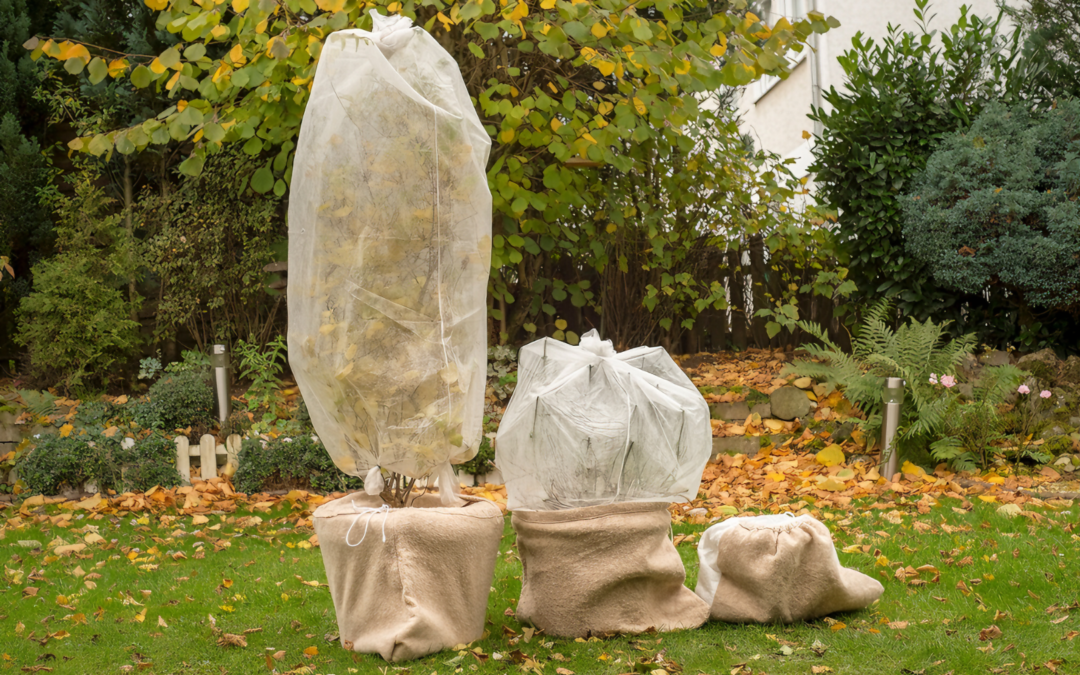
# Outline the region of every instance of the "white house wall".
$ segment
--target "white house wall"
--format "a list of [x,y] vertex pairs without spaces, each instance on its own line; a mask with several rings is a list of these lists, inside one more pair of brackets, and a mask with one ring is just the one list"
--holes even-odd
[[[757,84],[744,89],[740,98],[741,129],[752,136],[759,147],[796,160],[796,175],[804,175],[811,158],[810,143],[803,138],[803,131],[814,132],[813,122],[808,118],[813,100],[811,71],[813,59],[804,57],[787,78],[767,88]],[[818,55],[822,92],[828,91],[830,87],[843,88],[845,80],[843,69],[836,58],[852,46],[852,39],[858,32],[877,41],[887,35],[889,23],[911,31],[918,30],[914,0],[817,0],[816,9],[826,15],[833,15],[842,25],[818,37]],[[960,5],[967,4],[971,9],[968,13],[989,19],[996,18],[998,11],[994,0],[935,0],[929,13],[936,16],[930,25],[931,29],[944,30],[951,26],[960,15]],[[771,25],[780,16],[775,13],[767,20]],[[810,0],[803,0],[803,7],[811,7]],[[774,6],[785,6],[780,2],[773,2]]]

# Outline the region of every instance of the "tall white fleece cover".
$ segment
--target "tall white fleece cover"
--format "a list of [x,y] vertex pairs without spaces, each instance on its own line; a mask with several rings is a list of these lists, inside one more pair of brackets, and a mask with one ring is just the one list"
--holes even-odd
[[584,335],[578,347],[546,338],[522,347],[519,356],[518,384],[499,427],[496,444],[496,463],[505,478],[510,509],[551,510],[635,501],[664,502],[696,498],[704,466],[710,457],[712,436],[708,406],[701,394],[663,348],[642,347],[618,353],[593,330]]
[[361,477],[375,465],[415,478],[432,475],[473,457],[480,443],[486,370],[486,290],[489,271],[492,203],[485,173],[491,143],[472,105],[456,62],[429,34],[403,17],[375,17],[374,31],[346,30],[331,34],[323,47],[299,138],[292,176],[289,215],[289,359],[315,428],[340,470]]

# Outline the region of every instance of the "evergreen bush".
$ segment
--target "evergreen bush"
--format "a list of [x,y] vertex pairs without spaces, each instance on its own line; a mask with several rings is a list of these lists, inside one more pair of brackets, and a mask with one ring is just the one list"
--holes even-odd
[[338,469],[323,446],[315,437],[305,434],[291,437],[281,437],[270,440],[255,438],[244,439],[241,446],[238,469],[232,480],[238,491],[249,494],[280,487],[295,488],[308,488],[324,492],[357,490],[363,487],[362,479],[345,474]]
[[146,401],[141,402],[135,409],[134,422],[143,427],[170,431],[191,426],[199,428],[208,426],[214,422],[215,401],[214,393],[203,372],[195,370],[166,375],[150,387]]
[[1002,287],[1021,311],[1021,321],[1032,324],[1037,310],[1067,310],[1080,306],[1080,208],[1075,201],[1080,191],[1080,102],[1062,99],[1051,111],[1032,113],[1024,106],[1007,107],[999,103],[988,106],[967,130],[948,135],[927,162],[926,167],[902,202],[905,219],[904,232],[908,251],[927,268],[939,285],[965,293],[978,293],[991,286]]

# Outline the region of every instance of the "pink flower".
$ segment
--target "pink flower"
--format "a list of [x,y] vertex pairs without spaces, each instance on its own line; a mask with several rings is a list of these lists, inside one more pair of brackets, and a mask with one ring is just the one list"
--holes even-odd
[[1028,386],[1023,384],[1018,387],[1017,392],[1022,395],[1030,394],[1030,390]]
[[931,374],[929,380],[930,384],[938,384],[938,378],[936,374],[932,373]]
[[954,377],[950,375],[943,375],[941,378],[941,383],[944,387],[948,388],[952,388],[957,383]]
[[1040,397],[1044,399],[1050,398],[1052,394],[1049,390],[1044,390],[1040,392]]

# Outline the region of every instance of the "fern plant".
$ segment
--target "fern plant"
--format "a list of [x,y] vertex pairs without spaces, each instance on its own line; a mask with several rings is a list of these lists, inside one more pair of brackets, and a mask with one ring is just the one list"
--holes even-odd
[[893,308],[891,301],[881,300],[869,309],[853,338],[851,355],[833,343],[820,325],[806,321],[797,322],[800,328],[821,342],[803,346],[815,361],[795,361],[785,372],[830,382],[844,390],[846,397],[866,415],[859,425],[868,438],[875,441],[880,438],[885,377],[900,377],[906,381],[905,396],[896,443],[901,452],[918,447],[926,447],[945,421],[950,403],[931,385],[931,375],[952,375],[964,357],[973,351],[977,341],[972,334],[949,340],[946,331],[949,322],[935,323],[931,320],[921,323],[912,318],[895,329],[890,325]]
[[986,367],[974,385],[970,403],[962,403],[956,394],[947,389],[942,394],[947,403],[947,413],[939,426],[943,436],[930,444],[931,453],[935,460],[948,462],[954,470],[967,471],[986,468],[991,458],[992,443],[1007,438],[1004,419],[998,410],[1024,376],[1024,372],[1013,366]]

